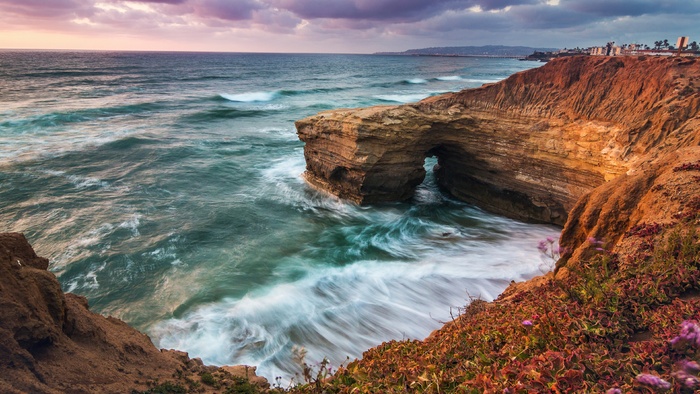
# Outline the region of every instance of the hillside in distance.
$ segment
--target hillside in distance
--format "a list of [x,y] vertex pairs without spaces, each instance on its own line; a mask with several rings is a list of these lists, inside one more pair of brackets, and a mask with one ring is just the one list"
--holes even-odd
[[536,52],[548,52],[557,50],[557,48],[538,48],[521,46],[487,45],[485,46],[468,46],[446,47],[434,47],[418,49],[412,49],[401,52],[379,52],[374,54],[381,55],[406,55],[429,56],[526,56]]

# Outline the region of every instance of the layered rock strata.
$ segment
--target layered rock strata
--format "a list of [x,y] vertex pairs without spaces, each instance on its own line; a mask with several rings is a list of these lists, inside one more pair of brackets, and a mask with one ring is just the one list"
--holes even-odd
[[306,179],[311,185],[359,203],[407,200],[425,177],[424,158],[435,155],[439,161],[435,169],[440,184],[456,197],[491,211],[524,220],[563,225],[578,199],[605,182],[634,171],[668,152],[700,143],[698,132],[700,101],[700,60],[633,57],[580,57],[558,59],[539,68],[518,73],[499,83],[429,98],[415,104],[326,111],[297,122],[298,136],[305,143]]

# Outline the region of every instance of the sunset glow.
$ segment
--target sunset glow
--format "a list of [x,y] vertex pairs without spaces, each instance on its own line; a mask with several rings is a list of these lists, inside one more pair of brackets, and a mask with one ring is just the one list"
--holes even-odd
[[699,34],[700,1],[598,0],[436,0],[348,0],[326,1],[302,0],[54,0],[50,2],[35,0],[0,0],[0,48],[211,51],[290,52],[332,52],[365,53],[377,51],[397,51],[420,47],[498,44],[561,47],[601,45],[608,41],[650,43],[659,39],[673,40],[680,35],[695,37]]

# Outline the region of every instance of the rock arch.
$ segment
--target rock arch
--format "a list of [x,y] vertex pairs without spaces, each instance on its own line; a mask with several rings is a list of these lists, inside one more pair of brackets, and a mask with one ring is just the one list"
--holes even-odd
[[699,144],[697,134],[687,131],[700,126],[700,61],[692,59],[606,58],[582,56],[555,60],[542,67],[516,74],[501,82],[474,89],[429,98],[415,104],[326,111],[296,122],[299,138],[305,142],[306,179],[312,185],[358,203],[407,200],[425,177],[424,158],[428,155],[438,156],[437,181],[456,197],[491,211],[527,221],[563,224],[578,198],[607,181],[633,170],[664,152]]
[[[305,177],[310,184],[344,198],[363,204],[406,200],[413,196],[415,189],[425,178],[424,160],[429,156],[437,157],[436,175],[438,183],[456,197],[492,211],[526,220],[562,224],[566,217],[566,196],[562,196],[562,191],[532,187],[531,182],[543,182],[542,175],[552,167],[550,163],[519,155],[529,149],[525,141],[500,133],[501,128],[471,117],[466,121],[448,122],[405,106],[375,107],[354,111],[346,110],[326,112],[297,122],[299,137],[306,142],[305,155],[307,165]],[[602,183],[600,174],[590,173],[590,183]],[[528,181],[518,180],[526,169]]]

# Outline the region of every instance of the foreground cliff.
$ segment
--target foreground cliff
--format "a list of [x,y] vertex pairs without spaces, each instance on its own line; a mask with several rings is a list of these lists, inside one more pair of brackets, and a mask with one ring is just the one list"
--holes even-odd
[[[256,392],[268,385],[256,379],[252,369],[206,367],[197,359],[189,359],[184,352],[157,350],[148,337],[115,318],[102,316],[89,311],[87,299],[73,294],[64,294],[55,276],[47,270],[49,260],[37,256],[23,235],[15,233],[0,233],[0,393],[128,393],[149,390],[156,392],[186,392],[181,390],[200,392],[221,392],[222,388],[231,387],[233,392]],[[249,380],[255,381],[257,385],[251,384]]]
[[297,389],[301,392],[456,393],[649,393],[664,392],[687,393],[700,391],[700,167],[700,61],[691,59],[583,58],[558,59],[541,68],[519,73],[500,83],[458,93],[434,97],[412,105],[325,112],[297,123],[300,138],[306,142],[307,180],[318,187],[358,202],[388,201],[408,198],[423,176],[422,165],[424,156],[437,155],[439,180],[453,195],[494,211],[529,220],[564,224],[560,250],[545,242],[541,247],[557,261],[555,273],[511,286],[492,304],[475,300],[460,315],[423,341],[392,341],[367,351],[361,358],[340,369],[332,378]]
[[416,104],[327,111],[296,122],[299,138],[305,142],[306,178],[311,184],[342,197],[363,203],[409,199],[426,174],[423,165],[426,156],[438,156],[438,180],[452,195],[492,211],[520,219],[564,225],[569,212],[580,197],[606,181],[633,170],[660,154],[685,146],[698,145],[698,111],[700,107],[700,61],[692,59],[582,57],[555,60],[540,68],[518,73],[499,83],[427,99]]

